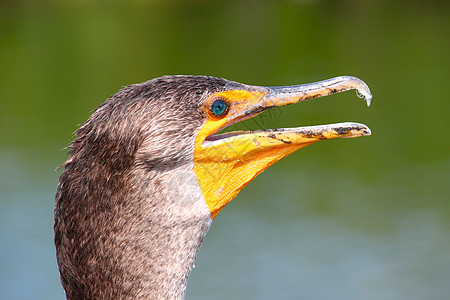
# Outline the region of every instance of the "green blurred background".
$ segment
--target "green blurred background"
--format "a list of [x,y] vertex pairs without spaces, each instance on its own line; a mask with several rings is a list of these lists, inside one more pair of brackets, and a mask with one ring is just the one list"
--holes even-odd
[[310,125],[346,121],[364,122],[372,129],[372,137],[321,142],[303,149],[280,162],[258,177],[216,218],[204,243],[189,281],[187,299],[448,299],[450,292],[450,214],[449,99],[446,87],[450,80],[450,1],[329,1],[325,0],[235,1],[26,1],[0,1],[0,299],[63,299],[63,291],[59,281],[53,245],[53,197],[60,170],[54,169],[66,159],[66,149],[78,125],[86,119],[94,108],[123,86],[167,74],[194,74],[211,75],[255,85],[284,85],[305,83],[341,75],[358,76],[367,82],[375,96],[370,109],[352,93],[345,93],[268,112],[237,126],[248,128],[265,128]]

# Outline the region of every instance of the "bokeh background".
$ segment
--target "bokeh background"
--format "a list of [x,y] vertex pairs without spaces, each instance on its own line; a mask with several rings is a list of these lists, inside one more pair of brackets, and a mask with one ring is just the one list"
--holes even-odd
[[96,106],[124,86],[167,74],[194,74],[211,75],[255,85],[284,85],[305,83],[341,75],[355,75],[366,81],[375,96],[370,108],[350,92],[267,112],[238,126],[242,128],[268,128],[320,124],[345,121],[363,122],[372,129],[372,137],[321,142],[301,150],[278,163],[257,178],[216,218],[204,243],[189,281],[186,299],[448,299],[450,292],[450,187],[449,98],[447,88],[450,83],[450,1],[371,1],[291,0],[267,1],[162,1],[51,1],[0,1],[0,299],[60,299],[64,297],[57,269],[53,244],[53,198],[60,170],[55,170],[64,160],[74,132]]

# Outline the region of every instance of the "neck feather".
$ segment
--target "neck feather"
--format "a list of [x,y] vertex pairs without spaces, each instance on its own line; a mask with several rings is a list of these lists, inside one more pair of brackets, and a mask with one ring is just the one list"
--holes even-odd
[[193,166],[188,164],[168,170],[150,171],[138,167],[122,178],[118,189],[114,188],[107,189],[93,178],[86,178],[76,172],[69,164],[61,176],[56,197],[55,220],[55,241],[62,282],[68,299],[183,299],[188,277],[201,244],[211,224],[211,216],[193,172]]

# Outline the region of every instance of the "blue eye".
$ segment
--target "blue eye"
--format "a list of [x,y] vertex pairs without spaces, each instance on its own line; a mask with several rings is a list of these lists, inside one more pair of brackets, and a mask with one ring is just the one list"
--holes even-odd
[[226,101],[222,99],[218,99],[213,102],[210,109],[211,113],[216,117],[221,117],[225,115],[228,111],[229,106],[228,105]]

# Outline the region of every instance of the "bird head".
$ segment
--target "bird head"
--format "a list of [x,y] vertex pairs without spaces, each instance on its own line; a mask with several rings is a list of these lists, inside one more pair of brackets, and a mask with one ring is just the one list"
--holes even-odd
[[218,134],[216,133],[222,129],[236,123],[256,116],[267,109],[283,106],[352,89],[357,89],[360,95],[366,98],[368,106],[372,97],[369,89],[364,82],[354,77],[344,76],[314,83],[294,86],[280,87],[258,87],[231,83],[219,91],[207,93],[201,102],[200,109],[204,112],[202,125],[196,130],[194,157],[195,172],[213,219],[227,203],[234,199],[240,190],[244,187],[260,173],[276,162],[297,150],[312,143],[322,140],[336,138],[347,138],[370,135],[370,129],[363,124],[353,123],[344,123],[316,126],[247,131],[240,131]]
[[127,86],[97,108],[93,114],[77,132],[77,137],[72,146],[72,154],[66,164],[66,169],[72,165],[88,169],[96,168],[94,173],[112,180],[121,176],[114,176],[133,165],[153,171],[171,170],[182,165],[193,164],[193,170],[207,205],[213,218],[256,176],[276,162],[302,147],[321,140],[336,138],[346,138],[370,135],[370,130],[364,125],[356,123],[344,123],[316,126],[218,133],[223,129],[231,125],[256,116],[266,110],[353,89],[357,90],[370,103],[371,96],[368,86],[362,81],[354,77],[344,76],[309,84],[283,87],[272,87],[252,86],[213,77],[201,76],[165,76],[139,84]]

